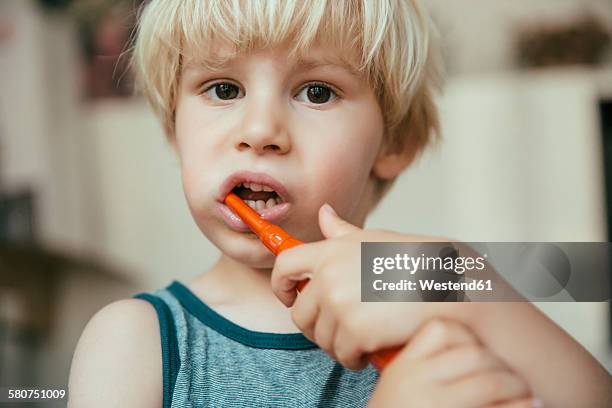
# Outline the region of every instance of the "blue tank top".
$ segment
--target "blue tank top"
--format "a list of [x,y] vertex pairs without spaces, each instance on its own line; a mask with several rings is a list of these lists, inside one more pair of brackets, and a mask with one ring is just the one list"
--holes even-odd
[[251,331],[228,320],[208,306],[184,285],[175,281],[167,287],[151,293],[142,293],[135,296],[152,304],[156,311],[159,320],[162,356],[163,390],[163,408],[211,407],[362,407],[366,406],[379,374],[371,365],[360,371],[348,370],[332,359],[301,333],[282,334]]

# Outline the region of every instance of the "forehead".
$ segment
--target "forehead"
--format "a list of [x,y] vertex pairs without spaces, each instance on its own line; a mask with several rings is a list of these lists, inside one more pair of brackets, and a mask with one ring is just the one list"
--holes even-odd
[[239,64],[253,56],[267,56],[275,59],[285,66],[297,70],[311,70],[319,67],[330,66],[342,69],[357,77],[361,76],[357,54],[346,50],[341,50],[336,47],[316,43],[303,50],[296,50],[286,43],[273,47],[261,48],[253,47],[245,49],[238,49],[237,47],[222,43],[218,43],[211,47],[195,51],[191,50],[183,54],[183,71],[198,70],[221,71],[235,64]]

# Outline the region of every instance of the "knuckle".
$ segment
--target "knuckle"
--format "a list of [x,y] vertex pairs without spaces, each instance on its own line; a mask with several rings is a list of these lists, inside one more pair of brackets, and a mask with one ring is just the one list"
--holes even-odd
[[344,294],[341,290],[332,290],[328,292],[327,301],[328,305],[334,310],[341,309],[346,305],[347,301],[347,300]]
[[439,318],[435,318],[426,323],[424,330],[431,335],[442,338],[446,337],[450,334],[451,328],[450,323]]
[[343,361],[342,360],[341,363],[345,368],[352,370],[356,370],[359,368],[359,364],[353,359],[347,359]]
[[355,366],[354,358],[355,352],[349,348],[345,347],[335,350],[336,360],[341,363],[345,367],[353,369]]
[[277,274],[285,270],[286,265],[289,255],[287,251],[283,251],[278,254],[275,260],[273,271],[273,273],[276,272]]
[[372,330],[367,330],[367,323],[363,317],[358,313],[350,313],[340,322],[341,328],[346,334],[348,337],[352,338],[355,345],[351,352],[351,353],[358,354],[366,352],[371,352],[375,351],[378,345],[375,338],[372,334]]
[[379,349],[379,344],[378,339],[374,336],[368,331],[361,342],[360,351],[367,353],[372,353]]
[[340,363],[344,365],[346,361],[348,361],[349,352],[348,351],[346,348],[340,348],[335,350],[335,354],[337,359]]
[[334,272],[334,268],[327,265],[318,265],[318,277],[324,289],[333,293],[337,292],[338,284],[338,277]]

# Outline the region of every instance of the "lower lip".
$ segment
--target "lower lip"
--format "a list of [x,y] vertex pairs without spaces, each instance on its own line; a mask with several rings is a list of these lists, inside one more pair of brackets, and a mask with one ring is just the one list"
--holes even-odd
[[[248,225],[243,222],[241,218],[236,215],[228,206],[220,202],[216,202],[217,210],[227,225],[234,230],[240,232],[247,232],[251,230]],[[277,223],[286,217],[289,211],[291,204],[286,202],[277,205],[271,208],[267,208],[262,210],[255,210],[261,215],[263,219],[272,223]]]

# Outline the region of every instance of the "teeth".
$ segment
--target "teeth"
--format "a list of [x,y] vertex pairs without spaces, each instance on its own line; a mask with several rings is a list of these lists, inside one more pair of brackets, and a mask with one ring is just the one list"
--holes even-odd
[[278,200],[280,199],[270,198],[266,201],[260,200],[254,201],[256,200],[245,200],[245,201],[249,207],[253,208],[253,209],[261,211],[262,210],[271,208],[277,205],[282,201]]
[[274,190],[272,187],[252,182],[242,182],[237,185],[237,187],[241,187],[242,186],[245,188],[252,189],[250,190],[258,192],[260,191],[273,192]]
[[[279,196],[273,198],[269,198],[267,201],[261,200],[244,200],[250,207],[256,210],[261,210],[273,207],[284,202]],[[268,192],[274,192],[274,189],[272,187],[252,182],[242,182],[238,184],[237,183],[237,187],[243,187],[251,190],[255,192],[259,192],[263,191]]]

